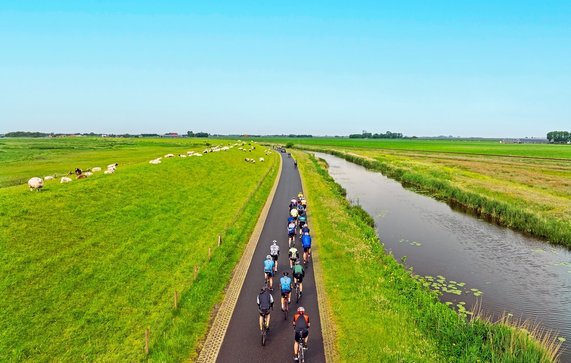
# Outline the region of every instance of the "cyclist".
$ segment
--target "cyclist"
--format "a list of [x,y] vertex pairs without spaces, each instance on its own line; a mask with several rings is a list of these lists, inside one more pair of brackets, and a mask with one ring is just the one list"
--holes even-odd
[[305,272],[303,267],[300,262],[301,261],[296,261],[296,262],[293,268],[293,272],[294,282],[299,284],[300,297],[301,297],[303,290],[303,286],[302,284]]
[[293,321],[293,325],[295,333],[294,344],[294,360],[297,361],[297,356],[298,342],[303,338],[304,344],[307,350],[307,345],[310,323],[308,315],[305,313],[305,309],[301,306],[297,309],[297,313],[294,316]]
[[300,215],[298,218],[298,225],[300,230],[300,234],[302,234],[303,226],[306,225],[307,218],[305,214],[304,215]]
[[294,219],[291,215],[289,216],[288,217],[288,224],[292,222],[295,222],[295,217]]
[[270,308],[274,309],[273,306],[274,301],[273,297],[266,287],[264,286],[261,290],[257,297],[257,303],[259,311],[259,323],[260,331],[262,331],[263,325],[263,319],[265,315],[267,318],[267,323],[266,325],[269,331],[270,317]]
[[293,200],[292,198],[289,204],[289,209],[287,210],[290,210],[296,207],[297,205],[297,199],[294,198]]
[[301,240],[304,253],[303,256],[304,263],[308,263],[307,262],[311,254],[311,245],[312,239],[311,241],[311,237],[308,232],[307,234],[302,234],[302,238]]
[[303,198],[304,200],[304,196],[302,192],[300,191],[297,196],[297,199],[299,203]]
[[305,198],[302,198],[300,203],[301,203],[302,206],[304,206],[304,208],[307,208],[307,202]]
[[279,247],[276,240],[273,240],[272,244],[270,247],[270,254],[274,262],[274,273],[277,273],[278,267],[279,248]]
[[298,169],[297,168],[297,161],[295,159],[293,160],[294,168]]
[[273,291],[273,284],[274,266],[274,262],[271,256],[267,255],[265,260],[264,261],[264,276],[265,280],[267,283],[270,290]]
[[296,223],[292,221],[292,222],[289,223],[287,228],[288,234],[288,239],[289,245],[290,247],[294,245],[295,244],[296,228]]
[[307,234],[311,233],[310,232],[310,230],[307,224],[308,223],[304,223],[301,228],[301,233],[302,235]]
[[291,301],[292,280],[289,276],[289,274],[286,270],[286,272],[283,272],[283,276],[280,278],[281,296],[281,310],[285,312],[285,299],[287,299],[288,305]]
[[295,207],[290,210],[290,214],[293,218],[297,220],[297,218],[299,214],[299,213],[296,207]]
[[289,249],[288,253],[290,262],[290,269],[293,269],[293,266],[299,258],[299,253],[297,249],[293,246]]

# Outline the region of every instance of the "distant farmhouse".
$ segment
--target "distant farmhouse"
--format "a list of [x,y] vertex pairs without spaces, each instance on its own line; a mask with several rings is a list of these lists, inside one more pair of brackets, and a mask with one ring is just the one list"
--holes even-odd
[[176,132],[169,132],[171,133],[166,133],[160,137],[167,138],[178,138],[183,136],[180,135]]
[[500,143],[505,144],[545,144],[549,143],[547,139],[539,138],[504,138],[499,141]]

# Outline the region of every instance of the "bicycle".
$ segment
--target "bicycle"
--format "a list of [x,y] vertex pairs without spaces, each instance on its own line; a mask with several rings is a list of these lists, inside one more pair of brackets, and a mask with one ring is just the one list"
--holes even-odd
[[298,305],[301,298],[301,294],[299,286],[299,282],[295,282],[294,286],[296,298],[296,302]]
[[298,344],[298,348],[297,353],[298,363],[304,363],[305,344],[305,341],[303,337],[302,337],[297,340]]
[[262,319],[262,323],[261,342],[262,346],[265,346],[267,336],[269,328],[267,325],[267,314],[264,314]]
[[289,308],[289,304],[287,296],[284,299],[284,320],[288,320]]

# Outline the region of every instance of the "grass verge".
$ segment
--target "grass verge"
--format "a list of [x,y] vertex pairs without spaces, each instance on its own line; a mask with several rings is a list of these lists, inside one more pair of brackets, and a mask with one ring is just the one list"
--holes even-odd
[[[31,192],[23,185],[0,188],[0,332],[0,360],[20,361],[183,361],[192,355],[206,330],[213,307],[220,300],[233,268],[252,230],[277,173],[279,155],[265,155],[260,147],[248,153],[249,157],[265,157],[266,163],[244,163],[244,153],[235,149],[197,157],[164,159],[160,165],[148,165],[148,157],[161,155],[173,146],[140,150],[135,142],[131,155],[126,148],[120,154],[125,160],[115,174],[94,176],[67,184],[49,181],[41,192]],[[146,327],[150,327],[150,355],[144,355],[144,337]],[[61,156],[75,164],[83,162],[82,156]],[[178,309],[173,307],[175,289],[180,295]],[[220,233],[223,243],[219,248],[216,239]],[[195,265],[200,269],[194,278]],[[191,145],[182,145],[186,151]]]
[[311,200],[311,222],[322,268],[324,285],[335,326],[336,346],[340,361],[425,362],[554,362],[559,345],[554,343],[547,348],[539,344],[529,332],[502,324],[495,324],[476,318],[469,321],[459,316],[439,301],[436,294],[427,290],[413,277],[412,272],[396,262],[392,256],[386,254],[371,224],[371,219],[360,207],[351,205],[346,201],[344,189],[336,184],[319,162],[303,153],[296,152],[300,171],[303,175],[308,194],[315,197]]

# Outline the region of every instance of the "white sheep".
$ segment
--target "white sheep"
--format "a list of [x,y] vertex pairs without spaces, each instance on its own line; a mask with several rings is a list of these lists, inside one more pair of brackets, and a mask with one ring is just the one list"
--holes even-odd
[[116,169],[114,168],[109,168],[103,172],[105,173],[103,174],[112,174],[114,173]]
[[88,171],[86,172],[85,172],[81,175],[85,175],[87,177],[94,175],[92,174],[94,173]]
[[184,154],[179,154],[179,157],[184,158],[186,158],[188,156]]
[[63,177],[60,179],[60,183],[68,183],[72,181],[72,179],[68,177]]
[[161,160],[159,159],[154,159],[148,162],[151,164],[156,165],[161,163]]
[[52,175],[47,175],[49,176],[45,176],[44,180],[50,180],[54,179],[54,176]]
[[30,189],[30,191],[37,190],[39,191],[44,185],[44,183],[42,179],[38,177],[33,177],[28,181],[28,185]]
[[200,157],[204,156],[201,154],[194,154],[194,156]]
[[93,172],[97,172],[101,171],[101,167],[94,167],[90,170]]
[[260,157],[259,160],[260,162],[264,162],[266,160],[262,157]]
[[174,157],[174,154],[169,154],[171,153],[167,154],[163,157],[167,158],[170,158]]
[[110,168],[116,169],[116,168],[118,165],[118,163],[112,163],[114,164],[109,164],[107,167],[107,169],[112,169]]

